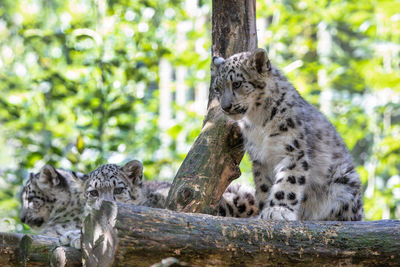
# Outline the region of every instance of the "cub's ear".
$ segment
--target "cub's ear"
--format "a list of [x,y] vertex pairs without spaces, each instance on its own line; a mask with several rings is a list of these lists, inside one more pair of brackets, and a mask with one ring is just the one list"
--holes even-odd
[[254,68],[256,69],[259,74],[263,74],[270,71],[271,69],[271,64],[266,51],[264,49],[258,48],[259,49],[255,49],[252,53],[249,60],[249,65]]
[[225,59],[221,57],[215,56],[212,58],[211,67],[211,71],[213,75],[217,69],[225,62]]
[[122,168],[124,172],[134,185],[135,184],[140,184],[143,176],[143,167],[142,163],[136,160],[132,160],[125,164]]
[[60,184],[60,178],[55,168],[50,165],[47,164],[43,166],[40,172],[38,181],[42,184],[45,184],[51,186],[56,186]]

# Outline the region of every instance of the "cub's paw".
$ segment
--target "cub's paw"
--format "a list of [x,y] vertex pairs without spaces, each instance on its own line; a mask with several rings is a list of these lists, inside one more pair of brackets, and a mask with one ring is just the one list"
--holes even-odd
[[268,207],[262,210],[262,211],[259,216],[260,219],[265,220],[281,220],[292,221],[297,220],[297,218],[296,214],[292,211],[285,207],[281,207],[277,206],[279,207]]
[[79,230],[72,230],[66,232],[59,237],[59,241],[61,245],[69,246],[79,249],[81,248],[80,241],[81,231]]
[[70,246],[72,247],[80,250],[81,248],[81,240],[80,236],[78,237],[77,237],[71,240],[70,242]]

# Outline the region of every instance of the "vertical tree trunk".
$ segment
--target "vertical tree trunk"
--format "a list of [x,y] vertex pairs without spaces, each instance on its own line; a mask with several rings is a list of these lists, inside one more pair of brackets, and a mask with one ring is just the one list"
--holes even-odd
[[[222,113],[214,92],[210,86],[208,109],[203,125],[202,131],[194,143],[177,173],[167,199],[166,208],[177,211],[206,213],[213,214],[216,206],[222,194],[230,183],[241,175],[239,165],[244,154],[243,145],[239,127],[235,122],[226,118]],[[255,0],[213,0],[212,21],[212,55],[217,56],[228,57],[236,53],[255,49],[257,45],[255,10]],[[214,77],[210,77],[212,82]]]

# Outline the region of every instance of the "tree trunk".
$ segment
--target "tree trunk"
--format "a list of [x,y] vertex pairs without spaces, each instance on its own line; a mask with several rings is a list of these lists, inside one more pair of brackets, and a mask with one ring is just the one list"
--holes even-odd
[[224,218],[201,214],[178,213],[173,211],[149,208],[125,204],[118,204],[118,213],[115,226],[118,232],[118,244],[115,244],[115,255],[114,266],[149,266],[169,257],[174,257],[193,266],[275,266],[279,265],[296,266],[324,266],[361,265],[400,266],[400,221],[350,222],[308,222],[262,221],[255,219]]
[[[234,121],[228,119],[223,115],[216,97],[210,85],[208,108],[207,114],[204,121],[202,130],[186,157],[175,177],[165,206],[169,209],[179,211],[213,214],[220,198],[227,187],[232,181],[240,176],[239,164],[244,154],[243,145],[239,127]],[[255,0],[213,0],[212,21],[212,55],[227,57],[236,53],[255,49],[257,45],[257,40],[255,18]]]
[[58,267],[67,266],[81,266],[81,255],[80,251],[69,247],[57,247],[57,243],[58,239],[44,236],[36,236],[13,233],[0,233],[0,266],[4,267],[9,266],[49,266],[49,265]]

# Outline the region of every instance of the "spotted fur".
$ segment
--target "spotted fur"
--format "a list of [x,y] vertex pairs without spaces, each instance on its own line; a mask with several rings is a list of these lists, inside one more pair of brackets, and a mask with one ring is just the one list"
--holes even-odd
[[69,244],[75,247],[81,247],[77,238],[75,230],[81,226],[81,217],[85,201],[82,190],[84,181],[87,177],[86,175],[60,169],[56,169],[49,165],[45,165],[40,172],[35,174],[31,173],[23,188],[21,197],[22,207],[20,215],[21,221],[27,224],[34,230],[42,234],[59,238],[61,244]]
[[254,188],[240,184],[231,184],[224,193],[219,204],[217,216],[231,217],[242,218],[247,218],[255,216],[259,213],[258,203],[255,197],[255,192]]
[[362,200],[360,179],[354,168],[351,157],[341,138],[332,125],[317,109],[303,99],[280,71],[272,66],[265,50],[257,49],[252,52],[239,53],[225,60],[221,58],[214,58],[212,69],[214,78],[212,87],[218,96],[222,110],[231,118],[239,122],[245,142],[245,147],[253,163],[253,172],[260,212],[260,218],[282,220],[361,220],[363,216]]

